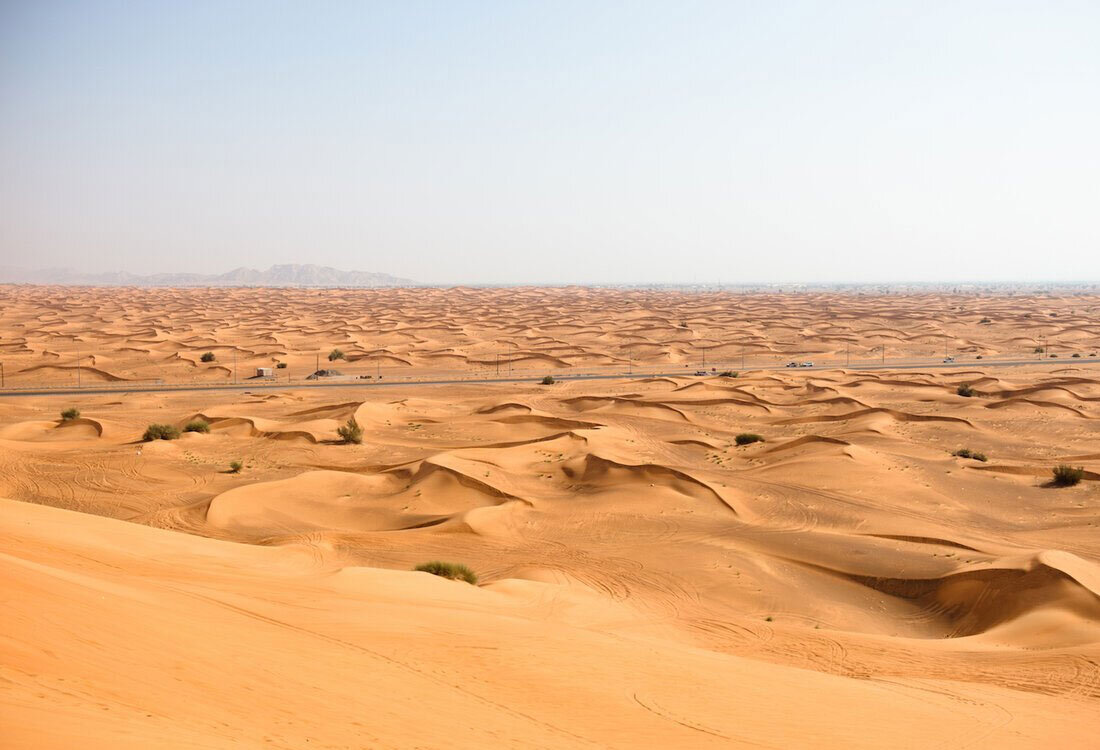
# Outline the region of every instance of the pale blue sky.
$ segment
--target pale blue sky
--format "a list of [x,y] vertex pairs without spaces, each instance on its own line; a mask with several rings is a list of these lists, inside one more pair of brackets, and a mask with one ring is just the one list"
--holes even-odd
[[591,2],[69,2],[0,0],[0,265],[93,270],[221,272],[233,267],[307,262],[388,273],[436,283],[867,281],[1100,279],[1100,2]]

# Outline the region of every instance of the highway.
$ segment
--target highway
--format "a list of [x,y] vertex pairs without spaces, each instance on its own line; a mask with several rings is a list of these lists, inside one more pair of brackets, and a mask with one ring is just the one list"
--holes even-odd
[[[334,382],[300,381],[294,383],[262,381],[246,383],[211,384],[173,384],[129,385],[17,389],[11,388],[0,391],[0,398],[143,393],[176,393],[210,391],[247,391],[270,390],[401,387],[517,383],[538,383],[542,378],[541,374],[536,376],[425,380],[404,380],[378,381],[350,380]],[[1060,359],[974,360],[947,362],[940,360],[921,362],[908,361],[867,364],[824,364],[809,368],[787,368],[783,366],[756,366],[734,370],[740,373],[770,371],[820,372],[841,369],[855,371],[936,369],[969,369],[998,367],[1035,366],[1061,367],[1100,363],[1100,358],[1066,358]],[[554,375],[556,381],[643,379],[657,377],[692,377],[694,372],[687,368],[674,372],[662,372]],[[709,371],[706,376],[716,376]]]

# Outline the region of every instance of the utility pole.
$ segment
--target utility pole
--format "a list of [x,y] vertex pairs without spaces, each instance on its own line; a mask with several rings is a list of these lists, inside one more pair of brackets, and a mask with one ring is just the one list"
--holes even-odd
[[0,362],[0,388],[5,387],[4,382],[4,366],[2,362]]
[[316,354],[315,355],[315,373],[319,372],[320,369],[319,364],[319,353],[318,353]]
[[238,383],[237,382],[237,354],[234,348],[233,357],[233,372],[234,384]]
[[500,355],[498,351],[495,358],[496,360],[495,369],[495,373],[496,377],[499,377],[500,372],[499,363],[499,357]]
[[742,345],[741,350],[741,369],[744,370],[745,368],[745,349],[744,345]]

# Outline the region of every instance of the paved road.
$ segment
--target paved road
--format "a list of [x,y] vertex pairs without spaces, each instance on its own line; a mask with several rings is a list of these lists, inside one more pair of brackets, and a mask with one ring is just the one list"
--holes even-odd
[[[47,396],[175,392],[222,391],[249,391],[264,390],[401,387],[478,384],[538,382],[542,377],[525,377],[466,379],[425,380],[421,381],[393,380],[388,382],[355,380],[338,382],[315,382],[282,383],[260,382],[243,384],[159,385],[123,385],[110,387],[92,386],[79,388],[14,389],[0,391],[0,398]],[[1016,366],[1062,366],[1100,363],[1100,358],[1067,358],[1055,360],[1045,359],[959,361],[947,363],[938,360],[930,362],[883,363],[846,366],[839,364],[822,365],[811,368],[787,368],[779,366],[747,367],[737,372],[782,371],[793,369],[798,372],[807,372],[846,369],[854,371],[884,370],[945,369],[967,369]],[[557,381],[632,379],[659,377],[680,377],[691,376],[690,372],[682,370],[668,373],[645,373],[589,374],[554,376]]]

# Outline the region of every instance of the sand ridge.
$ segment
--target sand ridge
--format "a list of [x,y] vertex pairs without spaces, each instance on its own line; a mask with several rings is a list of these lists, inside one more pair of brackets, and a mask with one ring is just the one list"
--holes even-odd
[[[788,361],[866,362],[954,356],[977,363],[982,358],[1068,358],[1095,354],[1100,330],[1096,297],[1084,295],[982,296],[959,294],[747,294],[577,288],[445,289],[82,288],[0,285],[0,349],[6,361],[8,386],[57,387],[94,383],[219,383],[252,377],[258,368],[286,364],[275,376],[284,382],[300,381],[319,367],[333,367],[346,375],[392,378],[479,377],[554,373],[693,370],[782,365]],[[337,348],[346,357],[329,365],[328,354]],[[209,351],[216,359],[201,361]]]
[[[982,368],[964,371],[784,370],[721,376],[324,390],[289,388],[266,392],[133,393],[0,399],[0,528],[10,541],[0,559],[10,612],[0,713],[17,738],[45,737],[44,747],[62,747],[79,730],[88,747],[142,747],[158,736],[169,746],[406,746],[688,747],[1089,746],[1096,734],[1100,687],[1099,366]],[[482,577],[477,587],[410,571],[431,558],[464,562]],[[141,434],[151,421],[183,426],[200,417],[211,431],[142,445]],[[529,336],[607,336],[598,323],[579,313]],[[1086,470],[1077,487],[1050,487],[1050,468],[1068,459]],[[363,445],[342,445],[335,429],[352,416],[365,428]],[[458,310],[490,303],[471,289],[456,293]],[[864,318],[831,301],[835,326]],[[934,318],[912,318],[898,330],[935,331]],[[628,307],[617,313],[641,326],[659,325]],[[951,455],[961,447],[987,454],[986,463]],[[409,317],[418,337],[442,329]],[[63,423],[58,413],[78,405],[81,418]],[[738,446],[740,433],[758,433],[765,441]],[[991,309],[1011,310],[1020,300],[993,300]]]

